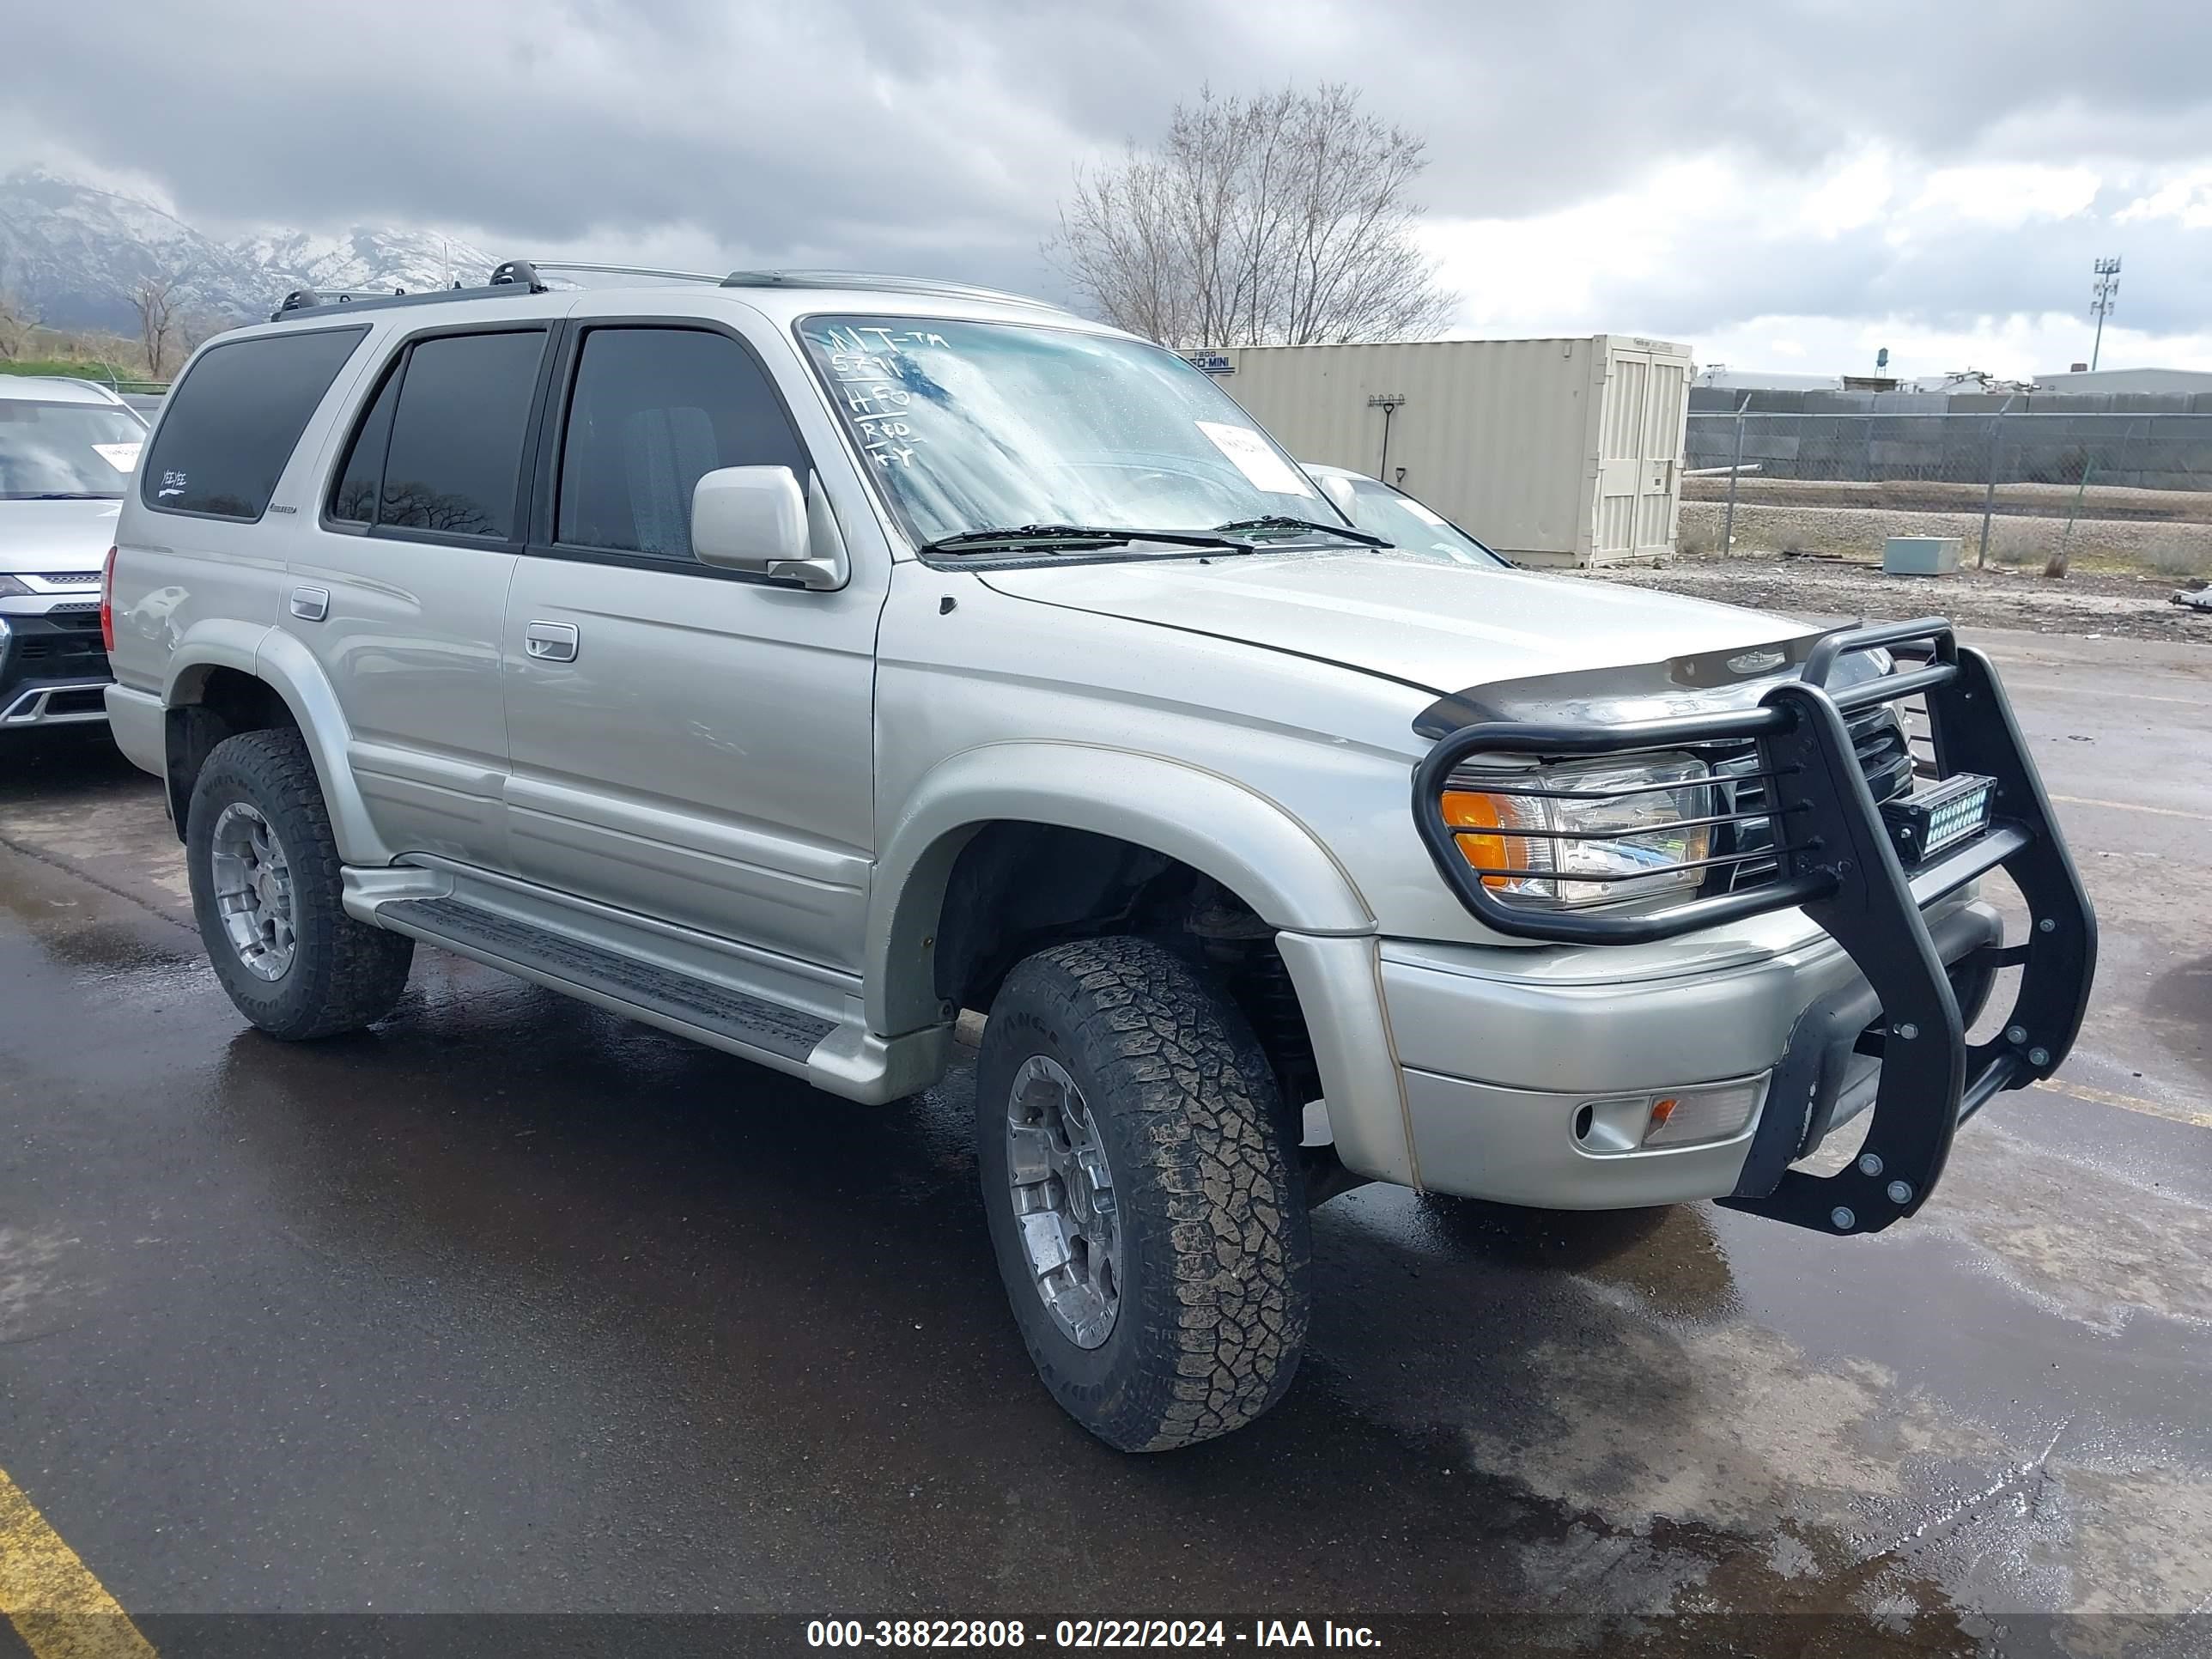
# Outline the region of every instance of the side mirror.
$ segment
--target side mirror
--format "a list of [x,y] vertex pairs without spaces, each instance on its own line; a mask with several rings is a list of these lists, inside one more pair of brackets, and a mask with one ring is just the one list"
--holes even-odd
[[848,573],[843,548],[825,500],[811,504],[789,467],[754,465],[719,469],[702,474],[693,489],[691,539],[694,556],[702,563],[796,584],[814,590],[843,586]]
[[1317,481],[1322,491],[1349,520],[1357,523],[1355,512],[1356,493],[1353,484],[1349,479],[1335,476],[1322,476]]

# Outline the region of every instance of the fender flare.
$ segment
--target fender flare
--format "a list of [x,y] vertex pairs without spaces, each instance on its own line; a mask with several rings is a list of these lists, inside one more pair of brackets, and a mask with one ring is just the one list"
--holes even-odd
[[166,710],[197,704],[210,669],[234,668],[270,686],[288,707],[311,755],[341,859],[348,865],[387,865],[393,855],[377,836],[348,758],[349,728],[333,689],[307,647],[280,629],[228,620],[210,619],[192,624],[173,647],[162,701]]
[[1082,743],[1008,742],[964,750],[941,763],[920,781],[884,841],[872,888],[864,974],[868,1029],[893,1036],[943,1022],[935,988],[934,939],[951,873],[963,848],[988,823],[1012,821],[1085,830],[1146,847],[1197,869],[1228,887],[1276,929],[1328,935],[1371,935],[1377,924],[1350,876],[1320,840],[1277,803],[1223,774],[1154,756]]

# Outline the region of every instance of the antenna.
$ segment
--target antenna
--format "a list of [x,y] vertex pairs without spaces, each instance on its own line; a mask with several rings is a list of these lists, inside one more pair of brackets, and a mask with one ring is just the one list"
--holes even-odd
[[2092,313],[2096,322],[2090,369],[2096,370],[2100,352],[2102,330],[2106,318],[2116,307],[2123,260],[2118,255],[2094,259]]

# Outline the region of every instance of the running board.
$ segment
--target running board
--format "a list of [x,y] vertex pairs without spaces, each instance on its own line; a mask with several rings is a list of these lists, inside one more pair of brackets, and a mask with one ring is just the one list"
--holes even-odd
[[821,1041],[835,1030],[834,1022],[695,980],[656,965],[631,960],[589,943],[569,939],[527,921],[483,909],[453,897],[407,900],[379,907],[378,920],[388,926],[562,988],[588,988],[641,1011],[706,1032],[742,1048],[802,1063]]
[[397,897],[374,903],[372,915],[379,925],[805,1080],[825,1090],[866,1103],[881,1103],[928,1086],[943,1070],[945,1030],[942,1028],[889,1041],[811,1012],[754,995],[453,896]]

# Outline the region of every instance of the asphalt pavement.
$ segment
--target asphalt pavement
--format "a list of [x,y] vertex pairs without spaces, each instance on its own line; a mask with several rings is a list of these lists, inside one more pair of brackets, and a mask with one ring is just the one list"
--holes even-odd
[[[1827,1652],[1828,1614],[1925,1651],[2200,1653],[2212,1644],[2212,648],[1989,635],[2101,912],[2103,972],[2081,1046],[2057,1084],[2006,1096],[1964,1131],[1941,1191],[1917,1220],[1871,1238],[1832,1241],[1703,1205],[1608,1217],[1535,1216],[1366,1188],[1316,1212],[1316,1314],[1306,1364],[1285,1406],[1243,1433],[1168,1457],[1115,1455],[1063,1419],[1033,1376],[1002,1303],[975,1191],[970,1072],[897,1107],[866,1109],[425,947],[399,1011],[363,1036],[289,1048],[246,1029],[204,965],[158,792],[101,739],[0,739],[0,1479],[163,1653],[289,1648],[365,1614],[605,1615],[605,1651],[678,1650],[678,1631],[800,1641],[793,1617],[1222,1618],[1232,1649],[1267,1633],[1255,1620],[1401,1620],[1448,1644],[1515,1630],[1557,1649],[1687,1650],[1699,1618],[1730,1621],[1737,1650]],[[710,1613],[729,1624],[628,1626],[635,1616]],[[437,1625],[456,1644],[518,1625]]]

